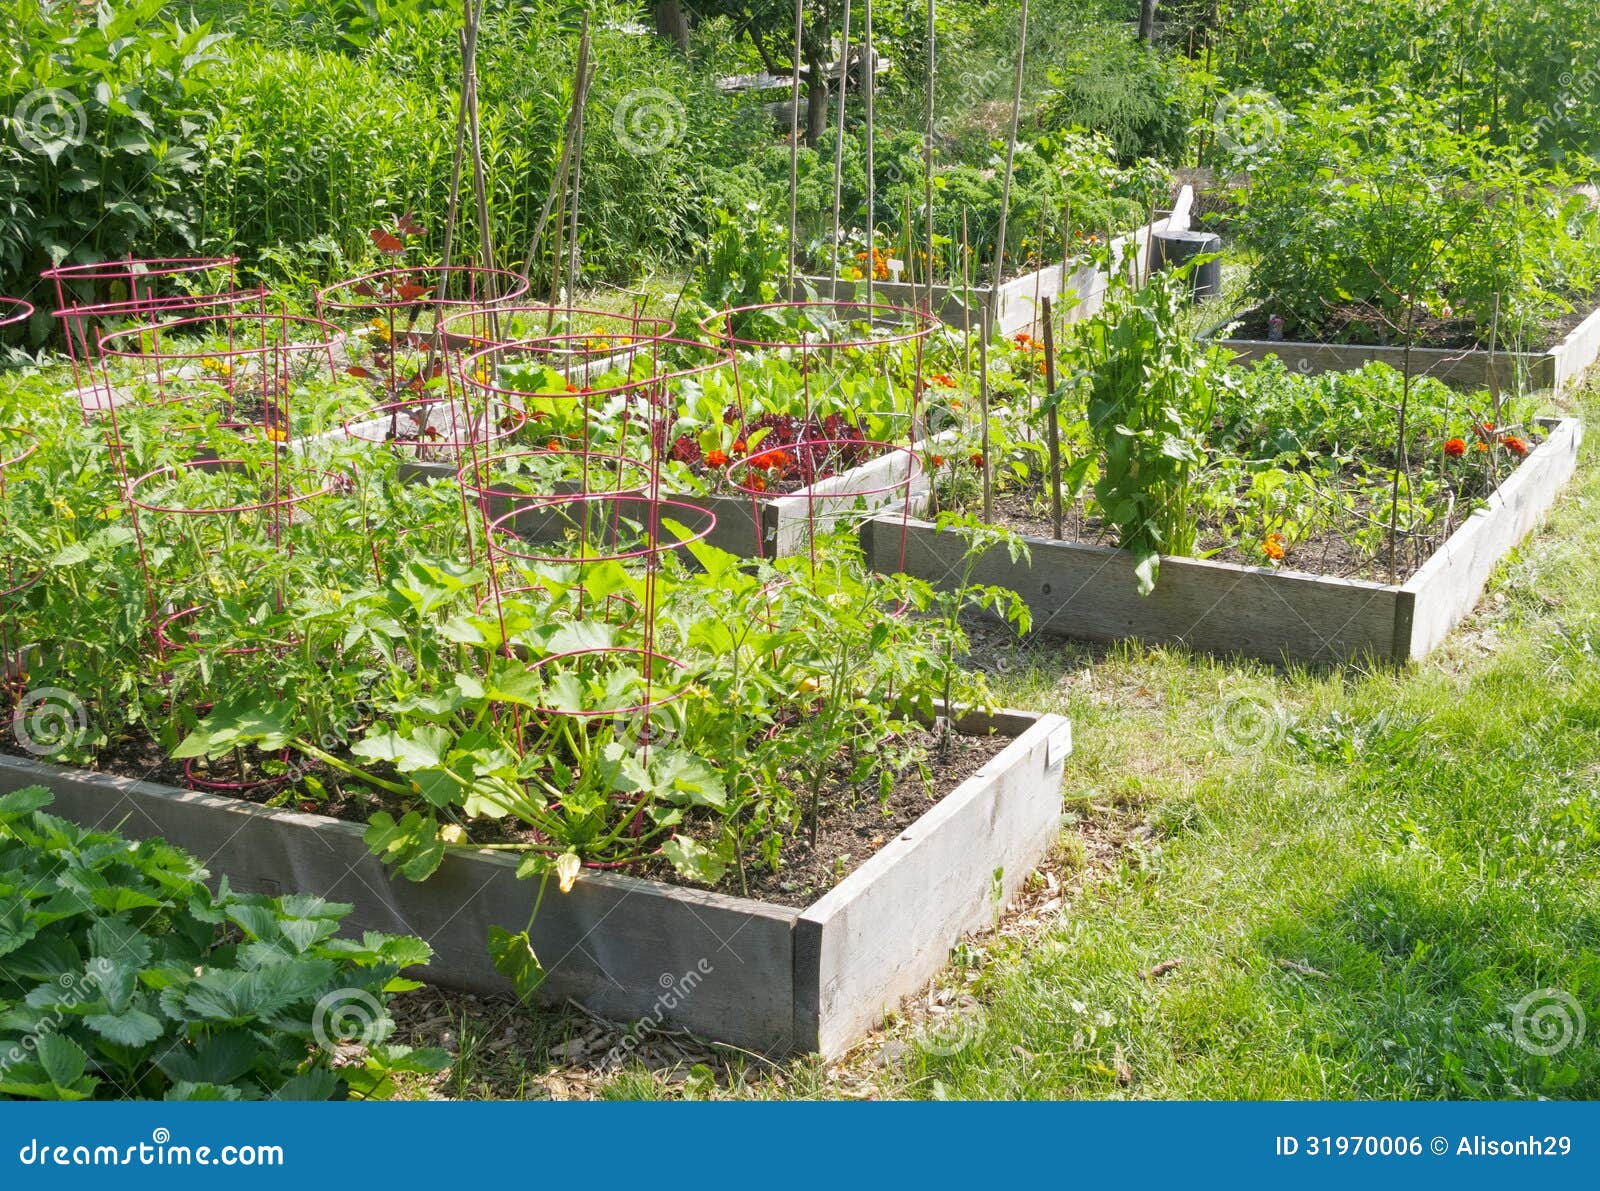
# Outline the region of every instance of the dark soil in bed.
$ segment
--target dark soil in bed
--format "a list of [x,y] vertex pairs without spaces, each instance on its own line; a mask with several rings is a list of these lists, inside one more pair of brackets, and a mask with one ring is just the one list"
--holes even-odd
[[[1284,342],[1356,346],[1404,347],[1404,333],[1389,326],[1362,303],[1331,306],[1319,325],[1289,321],[1284,329]],[[1488,331],[1469,319],[1428,316],[1419,319],[1415,328],[1414,347],[1457,350],[1487,350]],[[1497,344],[1497,351],[1545,351],[1559,343],[1594,310],[1598,298],[1577,299],[1574,310],[1548,322],[1538,343]],[[1264,305],[1245,312],[1226,329],[1226,338],[1265,341],[1270,340],[1270,311]]]
[[[1306,539],[1289,543],[1286,556],[1276,567],[1319,575],[1384,583],[1408,581],[1478,505],[1470,499],[1441,515],[1427,534],[1401,537],[1398,564],[1391,572],[1389,549],[1385,541],[1374,554],[1356,544],[1351,536],[1362,518],[1376,518],[1375,509],[1358,507],[1349,514],[1347,527],[1324,530]],[[1054,537],[1047,497],[1003,492],[995,497],[996,521],[1017,532],[1047,539]],[[1197,556],[1215,561],[1254,566],[1267,565],[1257,551],[1231,543],[1224,526],[1212,518],[1204,518],[1200,526]],[[1081,505],[1064,509],[1062,541],[1114,547],[1115,537],[1096,516],[1086,515]]]
[[[870,791],[856,791],[836,777],[825,778],[819,838],[814,849],[804,826],[784,839],[776,872],[749,860],[743,879],[733,867],[716,886],[695,886],[677,875],[669,863],[659,857],[617,871],[633,875],[796,907],[806,906],[827,892],[1011,743],[1013,737],[952,735],[948,758],[941,755],[937,733],[919,730],[893,743],[898,754],[909,744],[924,751],[924,762],[901,768],[887,798],[879,799],[876,782]],[[140,733],[111,742],[87,768],[147,782],[201,791],[365,824],[374,812],[386,809],[400,818],[399,800],[314,765],[298,771],[314,776],[329,793],[325,802],[301,798],[297,787],[271,784],[238,789],[202,785],[258,781],[265,772],[255,764],[242,773],[232,757],[219,759],[186,775],[182,761],[171,760],[159,743]],[[506,827],[507,821],[480,821],[469,826],[470,838],[481,845],[531,840],[531,833]],[[0,714],[0,754],[30,758],[14,738],[9,715]],[[246,751],[252,763],[264,756],[256,750]]]

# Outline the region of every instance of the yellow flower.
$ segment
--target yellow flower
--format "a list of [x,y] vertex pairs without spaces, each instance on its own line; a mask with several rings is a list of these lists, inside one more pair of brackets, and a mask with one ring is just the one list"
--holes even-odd
[[577,855],[571,852],[566,852],[557,857],[555,868],[558,877],[560,891],[564,894],[570,892],[581,869],[581,863]]
[[390,340],[390,333],[387,325],[382,318],[374,317],[369,324],[369,329],[373,338],[380,340],[386,343]]
[[280,427],[274,426],[265,427],[265,434],[268,440],[277,443],[281,443],[286,441],[287,435],[285,430]]
[[72,520],[76,519],[76,513],[62,497],[50,497],[49,502],[51,506],[63,520]]
[[201,366],[202,370],[220,378],[226,378],[230,376],[232,371],[231,364],[213,357],[208,357],[201,360]]

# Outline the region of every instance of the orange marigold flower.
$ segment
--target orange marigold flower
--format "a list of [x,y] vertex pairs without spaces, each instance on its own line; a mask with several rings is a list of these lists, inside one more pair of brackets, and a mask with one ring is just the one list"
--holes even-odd
[[1502,445],[1511,453],[1520,457],[1525,456],[1528,452],[1528,445],[1521,437],[1509,435],[1502,439]]
[[944,466],[946,460],[946,456],[936,454],[931,456],[930,462],[932,466],[936,468]]
[[1464,440],[1458,437],[1446,441],[1443,448],[1445,455],[1454,458],[1461,458],[1466,452],[1466,444]]
[[556,439],[552,439],[547,442],[546,449],[553,452],[560,451],[562,448],[560,441]]
[[956,387],[955,381],[946,373],[934,374],[931,378],[932,383],[941,387],[952,388]]
[[732,452],[736,455],[741,455],[745,453],[747,449],[746,440],[742,438],[735,440],[732,446]]
[[1013,337],[1014,341],[1018,347],[1025,347],[1033,342],[1032,336],[1026,332],[1017,332]]
[[766,484],[765,480],[758,476],[750,478],[748,487],[754,491],[761,492],[766,490]]
[[1475,444],[1476,450],[1481,453],[1489,451],[1489,444],[1481,441]]
[[975,467],[982,467],[984,463],[984,458],[981,452],[973,452],[969,458],[969,462]]
[[1263,542],[1262,549],[1266,556],[1274,561],[1283,559],[1285,555],[1285,539],[1281,533],[1269,533]]
[[705,454],[705,464],[709,467],[720,467],[725,466],[728,462],[728,455],[720,450],[714,449]]

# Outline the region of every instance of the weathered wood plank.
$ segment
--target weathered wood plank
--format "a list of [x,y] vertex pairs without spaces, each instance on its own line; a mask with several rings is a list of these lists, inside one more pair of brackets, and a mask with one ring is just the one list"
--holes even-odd
[[1062,771],[1071,746],[1070,725],[1058,716],[1042,716],[1000,754],[801,915],[796,930],[796,1034],[802,1046],[829,1057],[839,1054],[905,997],[916,992],[946,964],[950,948],[967,932],[993,919],[1049,849],[1060,824]]
[[[420,884],[391,877],[362,841],[362,827],[321,816],[264,808],[237,800],[0,756],[0,793],[40,783],[57,793],[52,813],[97,829],[119,829],[132,838],[162,837],[198,856],[216,874],[226,874],[237,889],[270,893],[307,892],[356,906],[344,929],[407,932],[428,940],[436,955],[424,974],[438,984],[491,994],[509,992],[509,985],[493,968],[484,944],[491,924],[515,932],[529,927],[539,883],[516,879],[514,859],[491,853],[450,853],[434,877]],[[793,926],[798,910],[610,874],[585,874],[566,896],[549,887],[529,930],[535,949],[550,974],[538,1000],[556,1005],[570,998],[605,1016],[622,1022],[660,1014],[668,1023],[767,1053],[782,1053],[793,1047]],[[692,973],[693,992],[663,1000]]]
[[[1501,387],[1509,387],[1520,379],[1529,389],[1563,392],[1600,358],[1600,307],[1562,341],[1545,352],[1473,351],[1414,347],[1410,354],[1410,374],[1435,378],[1460,388],[1477,389],[1490,387],[1491,376]],[[1403,372],[1408,359],[1404,348],[1395,346],[1285,342],[1222,337],[1226,322],[1204,333],[1200,338],[1231,351],[1237,363],[1247,363],[1277,355],[1289,369],[1306,374],[1358,370],[1370,362],[1380,362]]]
[[[1032,562],[1013,565],[1004,547],[990,551],[975,567],[974,579],[1018,591],[1032,611],[1035,633],[1104,642],[1134,638],[1227,655],[1237,654],[1277,662],[1285,659],[1325,663],[1365,656],[1384,658],[1392,655],[1400,589],[1380,584],[1185,558],[1163,558],[1156,590],[1149,597],[1139,597],[1133,563],[1128,554],[1110,547],[1061,542],[1026,535]],[[903,510],[893,508],[864,527],[862,537],[869,564],[881,571],[900,570],[938,585],[958,578],[967,546],[964,537],[913,517],[902,522]]]
[[[1110,278],[1090,265],[1075,265],[1069,272],[1057,263],[1006,281],[997,289],[991,286],[974,287],[967,303],[958,289],[934,285],[932,306],[937,317],[952,327],[978,326],[983,308],[991,309],[995,332],[1006,336],[1035,327],[1040,316],[1040,299],[1049,296],[1069,322],[1088,317],[1102,307]],[[1175,200],[1171,213],[1149,225],[1112,238],[1115,257],[1132,271],[1144,269],[1152,234],[1189,228],[1193,199],[1193,189],[1185,184]],[[807,276],[798,278],[790,299],[801,300],[813,292],[822,300],[849,301],[865,293],[862,283],[842,280],[836,285],[827,277]],[[901,282],[874,282],[874,302],[920,309],[927,303],[927,287]]]
[[1549,434],[1487,500],[1403,587],[1415,599],[1415,617],[1403,657],[1420,658],[1436,648],[1476,605],[1496,564],[1523,540],[1547,514],[1559,492],[1575,471],[1583,426],[1575,419],[1545,420]]

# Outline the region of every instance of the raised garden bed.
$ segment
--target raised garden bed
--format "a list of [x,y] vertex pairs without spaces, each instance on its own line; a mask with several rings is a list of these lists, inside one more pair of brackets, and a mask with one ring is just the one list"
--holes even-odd
[[[1483,349],[1413,347],[1409,354],[1409,372],[1415,376],[1427,375],[1466,389],[1511,388],[1520,381],[1526,389],[1560,392],[1571,386],[1600,356],[1600,308],[1596,309],[1556,344],[1544,351],[1497,351],[1492,354]],[[1321,343],[1229,337],[1225,332],[1236,323],[1260,314],[1254,309],[1208,330],[1200,337],[1235,354],[1237,363],[1245,363],[1276,355],[1289,367],[1305,374],[1333,371],[1355,371],[1372,362],[1381,362],[1401,372],[1407,369],[1408,355],[1404,346]]]
[[[939,318],[951,327],[980,326],[983,310],[988,309],[995,332],[1005,336],[1035,329],[1041,316],[1041,299],[1048,298],[1057,305],[1055,314],[1070,322],[1089,317],[1101,308],[1111,280],[1107,273],[1084,261],[1072,265],[1056,264],[1018,276],[998,286],[974,287],[971,304],[964,303],[960,289],[936,284],[932,289],[932,309]],[[1113,238],[1112,253],[1134,275],[1148,269],[1152,239],[1164,231],[1188,229],[1193,198],[1192,187],[1182,186],[1170,212],[1148,225]],[[807,275],[797,278],[793,297],[798,300],[811,292],[820,300],[851,300],[865,293],[865,282]],[[921,310],[928,304],[928,286],[881,280],[872,286],[873,302]]]
[[[1177,644],[1206,653],[1321,663],[1367,658],[1404,662],[1420,659],[1436,648],[1477,602],[1495,565],[1538,524],[1575,468],[1583,428],[1576,419],[1542,420],[1547,436],[1469,519],[1402,585],[1180,557],[1162,557],[1158,585],[1148,597],[1139,597],[1132,557],[1116,548],[1026,535],[1032,562],[1011,563],[1004,548],[993,549],[977,564],[974,580],[1017,590],[1033,610],[1033,631],[1051,636],[1102,641],[1131,639]],[[921,499],[876,517],[862,528],[862,541],[870,565],[881,571],[901,570],[939,585],[960,573],[966,538],[913,516],[924,507]]]
[[[715,518],[715,524],[705,542],[740,557],[778,558],[805,551],[815,532],[825,532],[908,498],[916,499],[926,490],[927,478],[911,451],[899,447],[858,466],[783,496],[742,493],[698,495],[663,491],[664,499],[709,511]],[[307,448],[350,438],[384,444],[393,420],[389,416],[379,416],[305,440]],[[456,462],[407,459],[400,466],[401,475],[411,482],[454,481],[458,471]],[[567,528],[560,517],[519,519],[518,532],[532,541],[563,534]],[[492,502],[491,515],[500,516],[511,509],[504,499]],[[638,521],[640,514],[619,506],[615,511]]]
[[[992,919],[1046,852],[1059,827],[1061,774],[1072,743],[1069,723],[1058,716],[1006,711],[960,719],[959,730],[1015,737],[1007,747],[821,898],[801,909],[615,874],[586,872],[565,896],[547,889],[529,933],[548,973],[538,998],[549,1005],[573,1000],[604,1016],[623,1021],[647,1019],[768,1054],[804,1051],[836,1056],[939,970],[960,936]],[[366,847],[361,825],[11,756],[0,756],[0,794],[40,783],[55,792],[54,814],[101,829],[115,827],[135,838],[161,837],[194,853],[237,888],[264,893],[304,892],[355,905],[345,930],[405,931],[425,938],[435,951],[426,973],[435,983],[490,995],[508,992],[510,983],[496,971],[484,946],[489,927],[523,930],[539,894],[538,882],[516,879],[517,858],[490,852],[451,852],[434,875],[420,884],[393,877]]]

